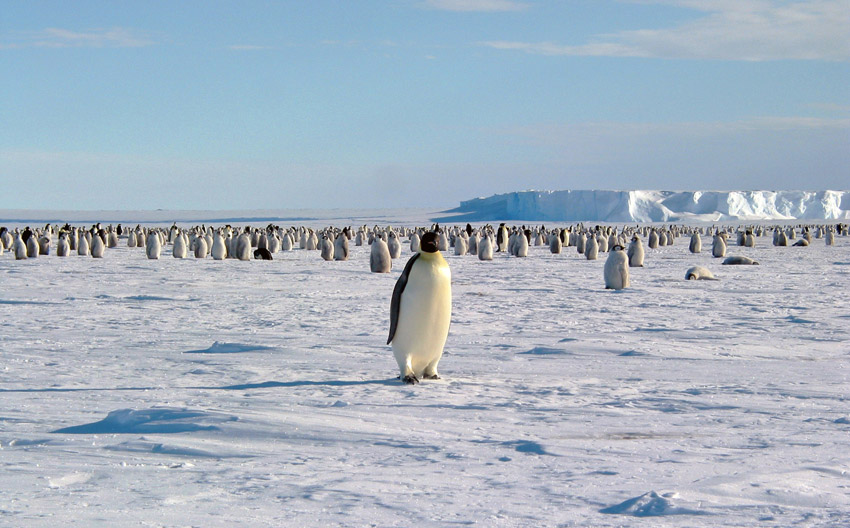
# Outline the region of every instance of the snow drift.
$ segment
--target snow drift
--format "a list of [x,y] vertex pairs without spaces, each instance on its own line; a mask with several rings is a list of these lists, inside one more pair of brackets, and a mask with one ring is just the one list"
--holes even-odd
[[522,191],[463,201],[458,208],[445,212],[454,214],[436,220],[443,221],[483,221],[506,220],[549,221],[646,222],[762,220],[839,220],[850,219],[850,191],[658,191],[564,190],[560,191]]

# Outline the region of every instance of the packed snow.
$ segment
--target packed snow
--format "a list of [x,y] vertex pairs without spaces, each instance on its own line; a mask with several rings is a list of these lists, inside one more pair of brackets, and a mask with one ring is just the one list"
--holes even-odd
[[525,221],[660,222],[703,221],[712,222],[739,220],[745,221],[766,220],[829,220],[850,219],[850,192],[840,191],[662,191],[564,190],[560,191],[521,191],[464,201],[444,220],[460,220],[472,222],[506,219]]
[[[57,257],[55,232],[49,254],[18,261],[9,249],[0,254],[0,466],[0,524],[12,526],[624,526],[847,526],[850,521],[850,295],[850,238],[834,223],[812,228],[808,246],[773,246],[773,224],[753,237],[754,246],[738,245],[734,236],[749,226],[719,224],[654,225],[676,235],[671,246],[647,247],[649,228],[636,231],[645,245],[644,267],[630,267],[630,287],[617,291],[604,289],[605,250],[593,261],[568,244],[557,255],[533,237],[525,258],[498,251],[490,262],[444,250],[452,272],[453,314],[439,379],[404,386],[386,338],[392,288],[411,252],[406,237],[389,273],[370,273],[368,244],[351,243],[348,260],[323,260],[319,250],[276,251],[272,261],[173,257],[167,241],[158,260],[148,258],[144,247],[129,247],[127,233],[99,259],[81,254]],[[295,227],[359,226],[339,219],[390,219],[395,230],[428,225],[432,215],[314,213]],[[729,232],[727,256],[752,257],[759,265],[724,265],[712,255],[711,234],[717,226]],[[687,269],[704,266],[717,280],[685,280]],[[169,231],[169,211],[148,216],[152,226]],[[693,229],[702,229],[702,251],[692,254],[688,242]],[[208,220],[183,213],[181,228]],[[633,224],[602,224],[605,230],[635,230]],[[796,221],[781,228],[795,227],[790,243],[805,236]],[[544,232],[577,224],[546,224]],[[30,222],[38,216],[5,216]],[[256,218],[249,211],[228,218]]]

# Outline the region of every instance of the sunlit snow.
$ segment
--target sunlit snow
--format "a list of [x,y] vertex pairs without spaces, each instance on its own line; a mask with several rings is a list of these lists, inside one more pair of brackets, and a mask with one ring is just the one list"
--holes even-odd
[[[727,266],[711,255],[711,237],[704,237],[702,253],[689,253],[687,236],[647,252],[643,268],[630,268],[630,288],[605,291],[602,272],[607,253],[589,261],[571,245],[552,255],[548,246],[532,244],[525,259],[497,252],[492,262],[444,251],[454,279],[452,324],[438,380],[403,386],[387,338],[390,295],[410,252],[407,242],[389,274],[369,272],[369,246],[351,243],[348,261],[323,261],[319,251],[297,249],[275,253],[273,261],[172,258],[169,244],[155,261],[123,239],[99,259],[77,255],[46,255],[19,261],[7,250],[0,257],[0,523],[12,526],[613,526],[842,526],[850,522],[850,237],[838,235],[832,247],[816,236],[808,247],[775,247],[768,230],[749,248],[729,240],[728,254],[753,257],[759,266]],[[344,214],[328,213],[326,218],[279,224],[343,227]],[[696,264],[710,270],[718,281],[686,281],[684,272]],[[428,214],[406,220],[397,214],[380,225],[430,225]],[[381,222],[378,213],[352,226]],[[168,228],[172,220],[163,212],[158,226]],[[186,212],[180,225],[194,225]]]

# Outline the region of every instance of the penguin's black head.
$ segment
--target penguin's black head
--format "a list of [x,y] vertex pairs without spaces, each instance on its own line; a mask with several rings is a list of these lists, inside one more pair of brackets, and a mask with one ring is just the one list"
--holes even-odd
[[425,233],[422,237],[420,241],[420,250],[424,252],[431,253],[435,253],[439,251],[439,247],[438,243],[439,239],[437,233],[430,231]]

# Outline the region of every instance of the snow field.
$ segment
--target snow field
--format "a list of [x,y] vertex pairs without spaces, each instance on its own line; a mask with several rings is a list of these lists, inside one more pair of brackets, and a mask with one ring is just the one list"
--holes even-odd
[[[453,318],[439,379],[411,387],[402,385],[386,338],[391,290],[410,253],[406,243],[390,274],[369,273],[369,246],[353,246],[348,261],[323,262],[317,250],[277,253],[273,262],[171,258],[169,245],[159,260],[148,260],[141,248],[108,248],[103,258],[45,256],[18,262],[7,252],[0,256],[0,466],[0,524],[19,526],[235,526],[390,526],[470,524],[485,526],[626,526],[644,523],[634,517],[653,516],[652,526],[845,526],[850,520],[850,406],[847,401],[850,358],[850,239],[838,236],[832,248],[815,239],[810,247],[773,247],[766,235],[751,249],[730,244],[728,254],[754,257],[761,266],[723,266],[707,252],[689,254],[684,236],[672,246],[646,250],[645,268],[631,268],[631,288],[615,292],[603,288],[604,254],[590,262],[567,246],[559,256],[533,245],[525,259],[499,254],[490,262],[444,252],[453,274]],[[684,271],[695,264],[709,268],[720,281],[684,281]]]

